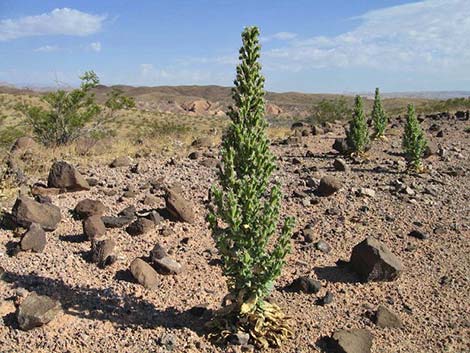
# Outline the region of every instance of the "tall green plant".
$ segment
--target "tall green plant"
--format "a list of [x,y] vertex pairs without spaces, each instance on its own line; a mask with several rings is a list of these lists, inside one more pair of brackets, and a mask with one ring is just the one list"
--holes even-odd
[[353,117],[349,125],[349,130],[348,128],[346,139],[349,151],[355,154],[363,154],[366,150],[368,146],[369,142],[369,133],[366,119],[364,111],[362,98],[358,94],[355,98],[355,102],[354,106]]
[[372,114],[372,120],[374,124],[375,134],[374,132],[374,137],[378,139],[384,137],[385,130],[388,124],[388,118],[383,108],[379,91],[379,88],[376,88]]
[[273,287],[275,279],[280,275],[284,260],[290,249],[290,238],[294,220],[288,216],[285,221],[279,235],[273,239],[277,231],[282,196],[279,185],[270,183],[270,176],[276,167],[274,155],[269,151],[269,143],[266,133],[264,78],[261,74],[259,35],[259,29],[255,27],[247,27],[242,34],[243,45],[239,52],[240,63],[237,67],[237,73],[232,94],[235,106],[230,108],[228,114],[232,122],[224,137],[221,152],[223,164],[219,174],[220,188],[214,187],[212,192],[214,206],[209,215],[210,226],[222,259],[223,273],[227,278],[232,304],[230,311],[231,318],[229,331],[242,330],[250,333],[255,342],[263,346],[271,345],[278,346],[281,340],[290,334],[283,321],[283,316],[278,307],[265,301]]
[[421,172],[424,170],[422,160],[425,151],[427,146],[427,141],[424,133],[416,116],[414,107],[411,103],[408,106],[408,112],[405,126],[404,130],[403,141],[403,146],[406,158],[409,164],[410,168],[417,172]]

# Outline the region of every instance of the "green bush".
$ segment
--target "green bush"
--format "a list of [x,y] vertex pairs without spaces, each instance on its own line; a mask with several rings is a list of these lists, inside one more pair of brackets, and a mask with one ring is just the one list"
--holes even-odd
[[379,88],[376,88],[372,114],[372,119],[374,126],[375,131],[374,136],[376,138],[383,138],[384,136],[385,130],[388,124],[388,119],[383,108],[379,91]]
[[[279,308],[265,300],[274,286],[274,282],[281,272],[285,257],[290,250],[290,238],[294,220],[288,216],[277,238],[273,237],[277,231],[282,196],[279,184],[270,184],[270,177],[276,167],[274,155],[269,151],[269,142],[266,134],[267,122],[265,118],[264,79],[260,72],[261,66],[258,61],[260,57],[259,32],[258,27],[247,27],[242,34],[243,45],[239,53],[240,63],[237,68],[237,74],[232,94],[236,107],[231,107],[228,114],[232,122],[224,137],[221,151],[223,166],[219,172],[220,188],[214,187],[212,191],[214,207],[208,217],[216,244],[222,258],[223,272],[227,279],[232,301],[230,326],[232,331],[241,330],[249,333],[256,343],[262,346],[278,346],[281,340],[290,335],[287,325]],[[227,322],[222,326],[227,327]]]
[[99,79],[93,71],[89,71],[80,77],[82,81],[80,88],[69,91],[59,90],[46,94],[42,99],[48,108],[44,108],[37,106],[32,106],[26,103],[19,104],[17,108],[26,116],[27,122],[31,127],[34,135],[41,143],[47,146],[55,146],[68,144],[78,138],[95,132],[103,128],[104,124],[112,119],[115,111],[119,109],[132,108],[135,104],[134,99],[123,96],[121,91],[114,89],[108,94],[108,98],[103,108],[96,103],[94,94],[90,91],[99,84]]
[[423,170],[422,159],[427,145],[427,141],[424,133],[416,116],[413,104],[409,104],[407,118],[404,130],[403,141],[403,146],[406,158],[407,158],[410,168],[417,172],[422,172]]
[[181,136],[191,131],[190,127],[186,125],[170,121],[148,121],[145,125],[141,127],[141,131],[139,135],[144,138],[151,138],[171,136]]
[[363,103],[362,99],[359,95],[355,97],[355,104],[354,108],[353,117],[350,122],[346,137],[348,148],[351,153],[358,154],[363,154],[366,150],[368,146],[369,142],[369,133],[366,118],[364,112]]
[[347,116],[351,115],[351,109],[345,97],[342,96],[337,98],[331,99],[323,99],[319,102],[313,105],[310,116],[307,120],[312,124],[319,123],[328,122],[336,120],[343,120]]

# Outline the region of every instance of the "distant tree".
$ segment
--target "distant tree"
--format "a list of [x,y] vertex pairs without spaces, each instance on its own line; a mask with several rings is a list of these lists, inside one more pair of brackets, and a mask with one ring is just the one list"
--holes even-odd
[[208,218],[216,244],[222,259],[223,272],[227,278],[232,306],[222,309],[223,314],[211,321],[211,326],[217,329],[223,336],[235,333],[240,330],[249,334],[254,343],[260,346],[279,346],[282,341],[290,336],[290,331],[283,313],[279,307],[266,301],[283,266],[285,257],[290,250],[290,242],[293,219],[287,217],[278,236],[274,237],[277,231],[282,197],[279,184],[271,184],[270,177],[276,167],[274,154],[268,149],[270,145],[266,134],[267,122],[265,118],[264,78],[261,74],[260,56],[259,31],[257,27],[247,27],[242,34],[243,45],[239,52],[240,63],[237,68],[237,74],[232,94],[236,107],[230,109],[228,114],[232,122],[224,137],[221,153],[223,163],[219,175],[221,189],[214,187],[212,191],[214,206],[211,210]]
[[406,158],[409,164],[409,168],[417,172],[421,172],[424,170],[422,162],[422,159],[427,146],[427,141],[424,133],[416,116],[413,104],[409,104],[407,118],[404,130],[403,141],[403,146]]
[[48,107],[32,106],[24,103],[17,106],[18,110],[25,114],[28,123],[31,127],[34,135],[40,142],[47,146],[55,146],[68,144],[76,139],[102,127],[103,123],[109,121],[113,116],[115,111],[119,109],[126,109],[135,106],[134,100],[128,97],[124,97],[120,91],[116,90],[111,91],[105,104],[105,111],[96,103],[94,94],[90,91],[97,86],[99,82],[98,76],[92,71],[87,71],[80,78],[82,82],[79,88],[68,91],[60,89],[54,92],[46,94],[42,99]]
[[351,109],[345,97],[342,96],[337,98],[331,99],[323,99],[319,102],[313,105],[310,116],[308,119],[309,122],[314,124],[337,120],[341,120],[345,117],[351,115]]
[[376,88],[372,114],[372,119],[374,126],[375,131],[374,138],[383,138],[385,130],[388,124],[388,119],[383,108],[379,91],[379,88]]
[[352,121],[350,121],[349,128],[347,131],[346,141],[350,152],[356,154],[363,154],[366,150],[368,146],[369,142],[369,134],[368,127],[364,111],[362,98],[358,94],[355,98],[355,102]]

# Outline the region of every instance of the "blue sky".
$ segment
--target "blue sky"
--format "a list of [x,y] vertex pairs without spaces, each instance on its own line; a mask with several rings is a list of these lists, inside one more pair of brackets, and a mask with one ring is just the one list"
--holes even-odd
[[0,0],[0,81],[20,85],[54,86],[56,81],[76,85],[78,76],[86,70],[95,69],[104,84],[158,85],[203,84],[231,85],[234,76],[241,31],[246,25],[258,25],[261,30],[263,72],[266,77],[266,88],[274,91],[337,92],[371,91],[378,85],[385,91],[448,90],[470,90],[470,0],[427,0],[417,1],[395,0],[197,0],[102,0],[96,1]]

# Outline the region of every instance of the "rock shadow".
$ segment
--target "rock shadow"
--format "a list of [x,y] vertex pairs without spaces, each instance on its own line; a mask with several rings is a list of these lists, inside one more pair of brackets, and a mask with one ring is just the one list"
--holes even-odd
[[[23,275],[5,271],[4,280],[8,282],[13,282],[19,287],[35,292],[40,295],[46,295],[59,300],[66,314],[91,320],[108,321],[122,327],[142,327],[147,329],[161,327],[169,329],[173,328],[187,328],[199,335],[204,335],[206,331],[203,324],[208,320],[207,314],[201,317],[195,317],[189,310],[181,312],[172,307],[161,309],[156,308],[152,303],[128,294],[121,295],[116,293],[111,289],[90,288],[78,286],[70,286],[61,280],[38,276],[33,274]],[[208,310],[208,316],[213,314]]]
[[358,283],[362,282],[359,276],[352,271],[346,263],[342,263],[339,265],[333,266],[319,267],[315,267],[314,270],[319,280],[325,280],[332,283]]
[[80,243],[84,242],[88,240],[87,236],[82,233],[78,233],[80,234],[74,234],[60,235],[58,236],[59,240],[71,243]]
[[392,170],[387,168],[351,168],[351,172],[366,173],[384,174],[395,175],[401,175],[402,173],[396,170]]

